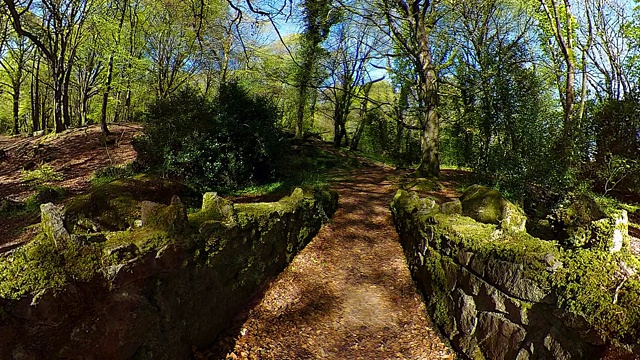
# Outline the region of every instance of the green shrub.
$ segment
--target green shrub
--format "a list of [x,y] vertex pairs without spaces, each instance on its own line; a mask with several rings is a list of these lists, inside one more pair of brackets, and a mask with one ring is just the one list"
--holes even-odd
[[266,182],[274,176],[275,163],[284,146],[282,132],[276,127],[277,113],[275,106],[267,100],[253,97],[237,84],[232,83],[221,86],[219,93],[211,102],[191,88],[187,88],[167,100],[161,100],[149,107],[145,120],[144,135],[136,140],[134,146],[138,154],[137,162],[142,167],[180,178],[199,190],[230,190]]
[[62,199],[69,193],[66,189],[58,186],[38,185],[36,188],[36,192],[33,196],[28,199],[28,203],[30,201],[40,204],[57,201]]
[[21,173],[22,181],[27,182],[33,182],[37,184],[41,184],[46,182],[55,181],[59,181],[63,179],[62,175],[53,169],[54,168],[47,164],[42,164],[33,170],[22,170]]

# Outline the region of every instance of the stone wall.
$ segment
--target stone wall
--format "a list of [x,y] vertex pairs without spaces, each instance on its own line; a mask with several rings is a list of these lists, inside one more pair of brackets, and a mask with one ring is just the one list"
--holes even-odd
[[[506,231],[498,225],[483,224],[446,210],[449,206],[434,207],[432,199],[420,199],[416,194],[400,190],[396,195],[392,204],[394,219],[413,277],[424,294],[428,310],[456,350],[468,359],[559,359],[636,358],[640,355],[637,330],[639,323],[636,314],[638,289],[634,268],[625,277],[620,271],[625,263],[637,265],[635,257],[623,252],[617,254],[596,250],[565,251],[555,243],[534,238],[523,232]],[[625,299],[623,305],[618,297],[622,292]]]
[[[63,246],[42,235],[33,243],[15,252],[0,263],[0,280],[17,284],[8,292],[9,286],[0,287],[8,298],[0,298],[0,359],[189,359],[193,346],[201,348],[209,344],[266,280],[278,274],[308,242],[336,209],[337,193],[324,191],[304,192],[297,188],[292,195],[274,203],[233,204],[213,194],[206,194],[202,211],[189,215],[188,222],[175,220],[186,213],[176,198],[170,206],[143,205],[144,218],[136,222],[138,227],[102,236],[105,242],[81,243],[92,236],[71,234],[72,239]],[[42,272],[34,268],[15,269],[16,265],[24,262],[49,268],[47,257],[41,254],[43,250],[65,257],[63,266],[72,261],[71,254],[85,254],[90,276],[78,275],[70,269],[66,274]],[[38,281],[38,286],[21,283],[21,279]],[[160,216],[168,216],[168,222],[158,227]],[[61,250],[60,245],[74,250]],[[11,271],[22,273],[12,277]],[[84,264],[81,259],[73,264]]]

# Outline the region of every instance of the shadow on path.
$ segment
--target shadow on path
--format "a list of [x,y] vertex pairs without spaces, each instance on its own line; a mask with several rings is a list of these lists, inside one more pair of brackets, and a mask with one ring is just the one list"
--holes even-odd
[[377,166],[354,171],[353,177],[332,184],[340,194],[339,208],[332,219],[280,275],[268,285],[219,337],[211,349],[196,354],[195,358],[216,359],[453,359],[453,353],[440,337],[439,333],[428,317],[421,297],[412,280],[388,209],[395,189],[386,179],[395,173]]

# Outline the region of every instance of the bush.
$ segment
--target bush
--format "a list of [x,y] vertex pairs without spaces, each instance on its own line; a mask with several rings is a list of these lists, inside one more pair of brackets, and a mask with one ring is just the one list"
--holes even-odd
[[136,140],[134,146],[138,154],[137,162],[144,168],[159,171],[166,175],[178,177],[201,191],[214,190],[231,190],[268,181],[274,175],[274,165],[283,144],[282,132],[276,127],[277,113],[275,106],[267,100],[250,96],[247,91],[235,83],[222,85],[216,98],[211,101],[207,100],[192,88],[187,88],[168,99],[159,101],[149,107],[145,118],[144,135]]

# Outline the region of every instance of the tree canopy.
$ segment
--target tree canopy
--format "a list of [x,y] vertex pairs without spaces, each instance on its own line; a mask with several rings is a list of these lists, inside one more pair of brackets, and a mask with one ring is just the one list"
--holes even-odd
[[[521,194],[529,181],[541,182],[564,188],[595,168],[606,168],[608,159],[616,156],[635,161],[638,153],[638,123],[636,119],[638,76],[639,10],[624,0],[431,0],[373,1],[351,0],[258,1],[254,0],[190,0],[184,1],[112,0],[1,0],[0,5],[0,131],[17,134],[52,130],[60,133],[67,128],[100,122],[105,135],[111,122],[144,121],[157,101],[166,101],[187,88],[206,99],[213,99],[222,85],[235,82],[254,95],[268,98],[277,108],[275,124],[302,139],[314,133],[337,146],[369,152],[404,165],[416,164],[419,175],[437,178],[441,165],[467,166],[486,176],[487,181]],[[604,180],[590,177],[596,187]]]

